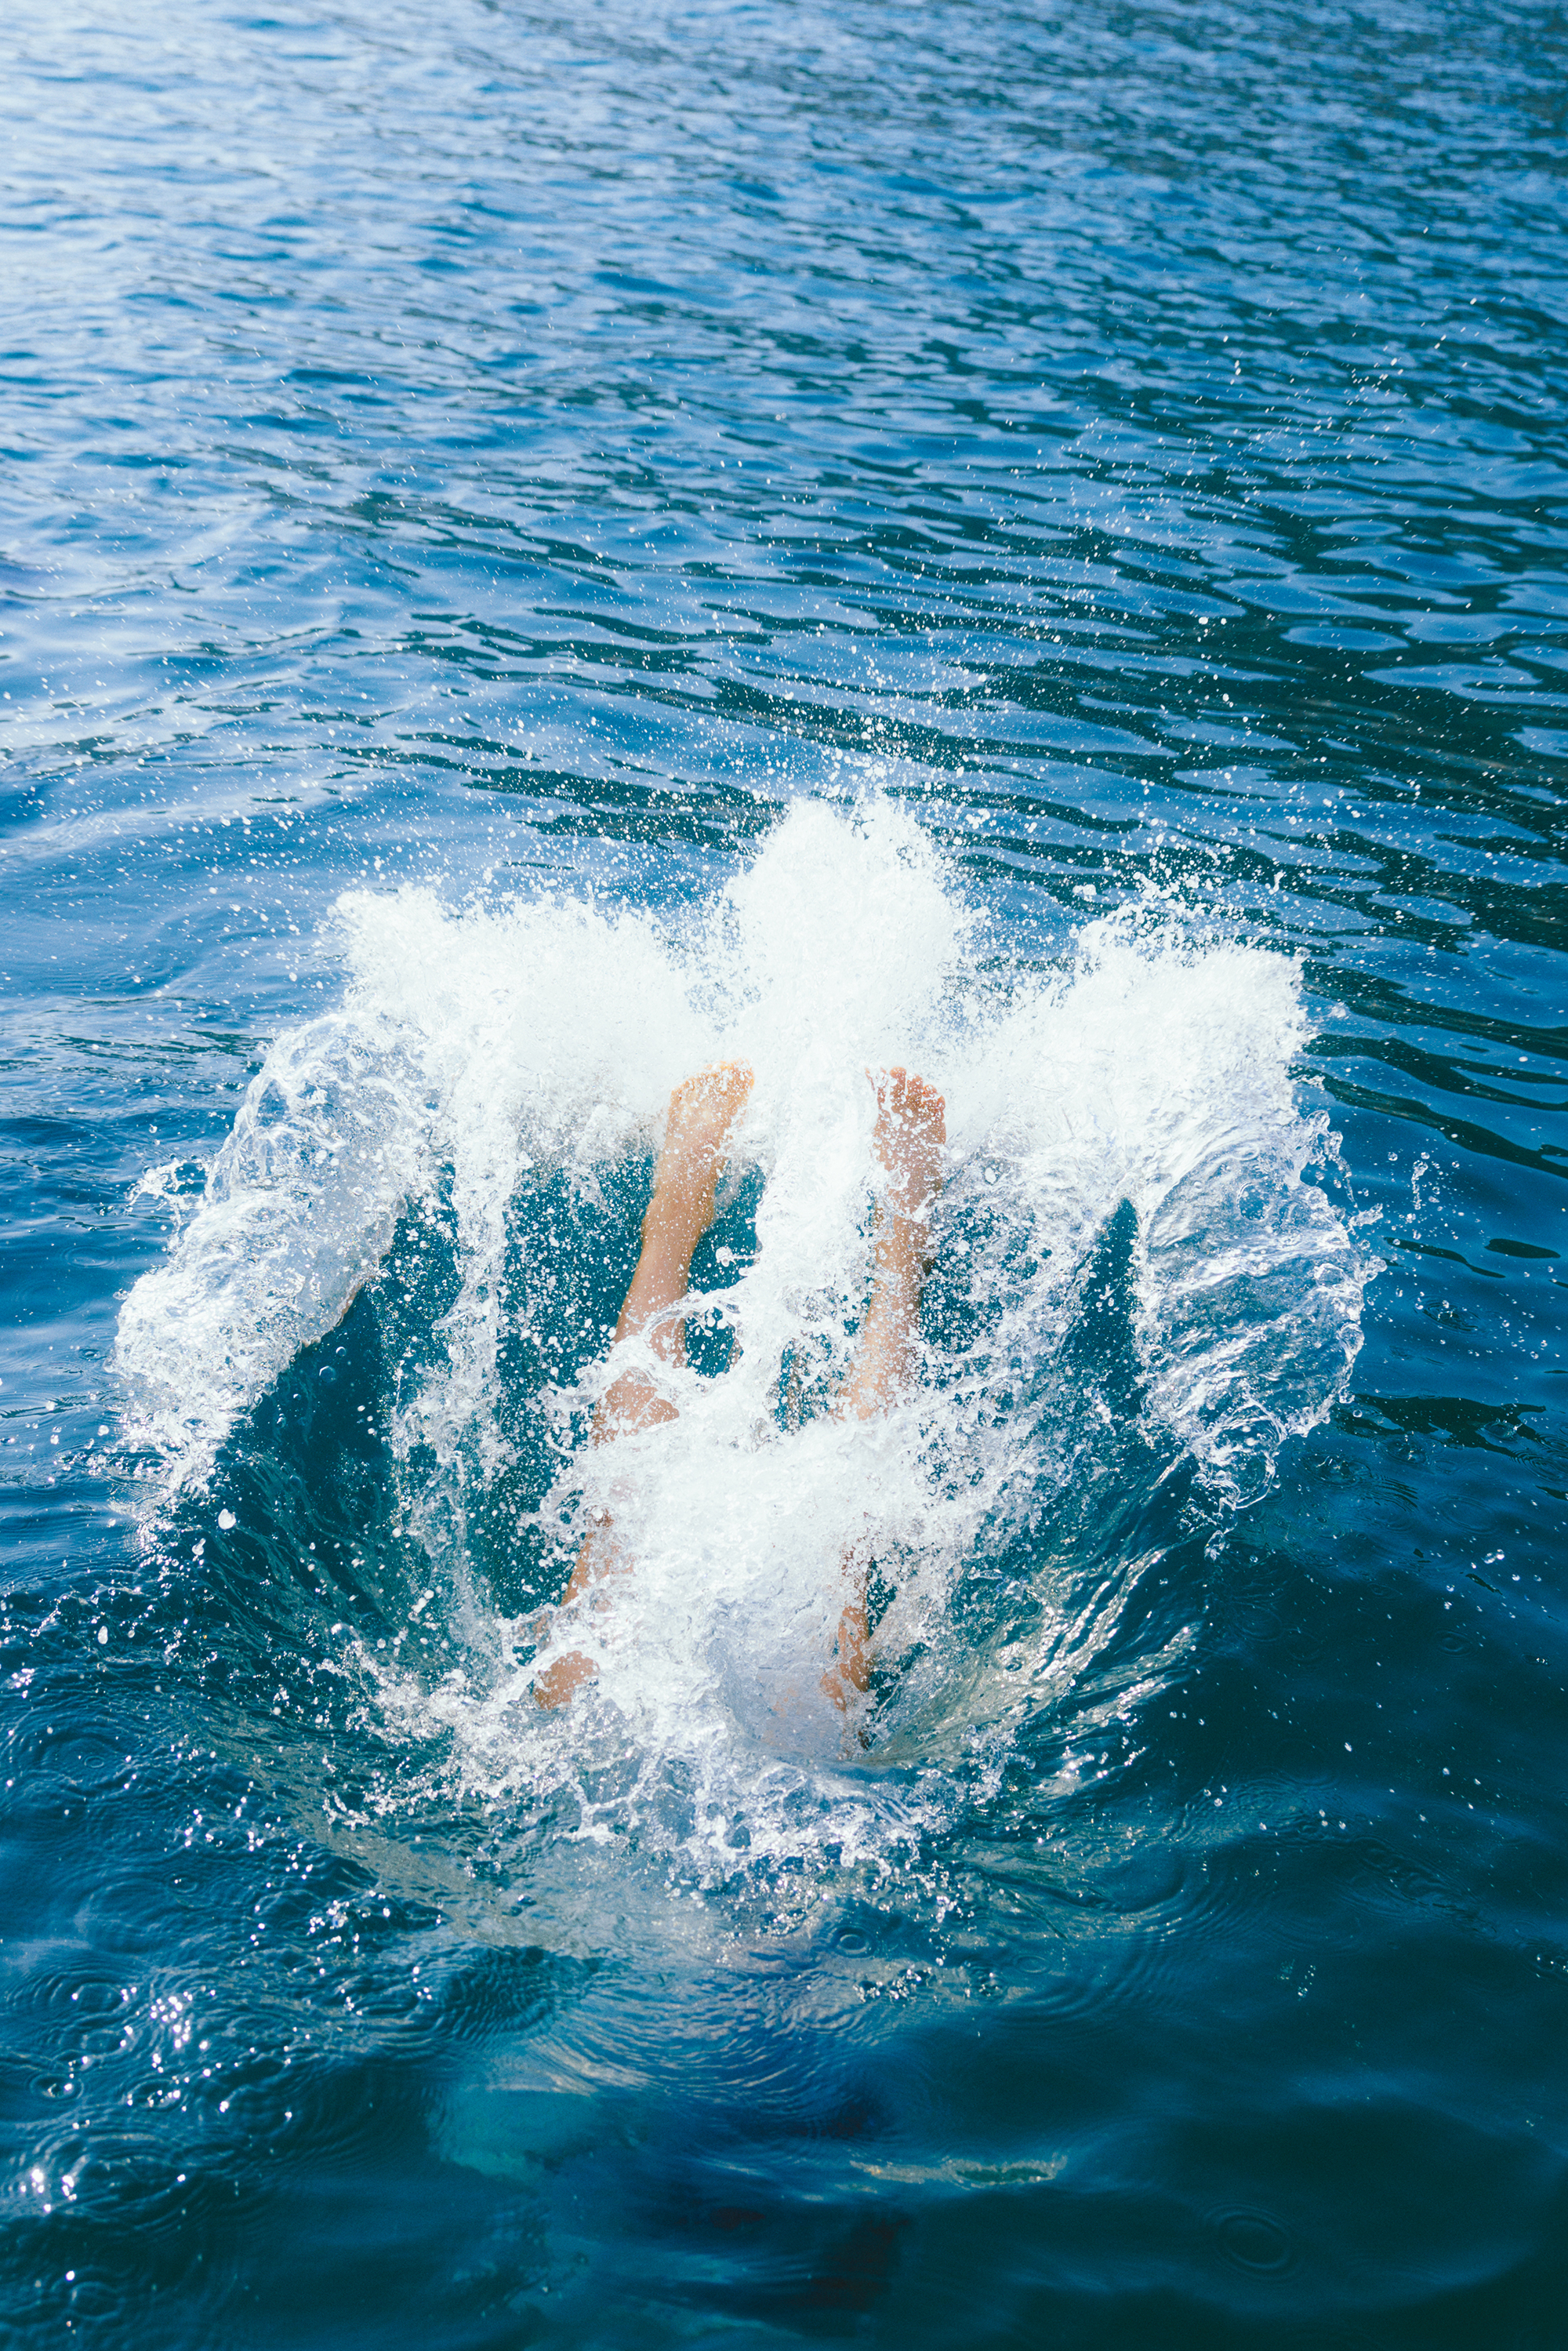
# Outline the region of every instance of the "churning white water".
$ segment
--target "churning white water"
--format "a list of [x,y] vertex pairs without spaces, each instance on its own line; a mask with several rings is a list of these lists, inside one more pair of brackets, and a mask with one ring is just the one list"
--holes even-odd
[[[407,1526],[426,1554],[409,1588],[438,1589],[465,1655],[442,1676],[361,1653],[388,1721],[447,1725],[461,1772],[492,1791],[573,1785],[579,1833],[601,1835],[626,1817],[626,1774],[601,1802],[583,1774],[613,1749],[637,1782],[681,1757],[694,1794],[681,1836],[725,1853],[769,1833],[808,1788],[838,1848],[871,1829],[867,1780],[840,1773],[853,1740],[821,1691],[852,1558],[874,1560],[880,1688],[858,1729],[873,1755],[934,1754],[1047,1703],[1092,1667],[1146,1558],[1125,1531],[1137,1501],[1183,1468],[1218,1512],[1261,1491],[1282,1444],[1323,1417],[1355,1353],[1367,1259],[1310,1172],[1329,1147],[1325,1117],[1298,1105],[1290,1070],[1303,1031],[1295,967],[1276,954],[1194,937],[1157,902],[1088,925],[1057,968],[1010,964],[914,820],[876,800],[850,814],[810,803],[782,818],[748,869],[677,919],[540,897],[453,911],[427,889],[345,897],[336,916],[346,981],[341,1008],[277,1040],[172,1253],[126,1300],[119,1344],[132,1431],[164,1464],[162,1495],[202,1487],[234,1426],[366,1284],[396,1284],[385,1252],[408,1203],[439,1205],[455,1238],[456,1286],[425,1355],[384,1413]],[[731,1332],[730,1358],[664,1374],[678,1419],[599,1448],[580,1441],[607,1365],[603,1330],[578,1337],[579,1377],[530,1400],[554,1447],[556,1481],[522,1516],[558,1597],[587,1516],[610,1510],[625,1561],[609,1603],[547,1618],[503,1616],[469,1565],[465,1513],[509,1465],[502,1369],[510,1323],[560,1324],[568,1295],[528,1208],[547,1184],[602,1223],[612,1176],[655,1152],[670,1090],[693,1069],[737,1056],[756,1071],[725,1192],[750,1186],[742,1238],[699,1270],[702,1316]],[[869,1279],[873,1068],[918,1068],[946,1096],[949,1143],[921,1382],[884,1421],[844,1423],[824,1408],[846,1362]],[[538,1665],[570,1647],[593,1655],[598,1684],[556,1718],[531,1698]],[[1130,1706],[1160,1661],[1126,1666],[1105,1703]]]

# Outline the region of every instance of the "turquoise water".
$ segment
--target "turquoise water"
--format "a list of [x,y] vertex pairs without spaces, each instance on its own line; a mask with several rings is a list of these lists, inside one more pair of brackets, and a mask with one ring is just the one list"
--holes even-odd
[[[47,11],[26,1],[6,20],[0,659],[5,1054],[0,2307],[17,2343],[495,2346],[1545,2346],[1563,2339],[1568,2132],[1564,1695],[1563,782],[1568,739],[1563,22],[1547,5],[695,8]],[[641,1447],[584,1446],[672,1085],[725,1051],[758,1071],[697,1287],[680,1418]],[[916,1393],[884,1422],[848,1432],[827,1407],[865,1299],[872,1067],[902,1061],[942,1085],[951,1139]],[[852,1737],[817,1695],[845,1555],[873,1553],[877,1673]],[[614,1609],[584,1629],[551,1619],[585,1516],[610,1500],[638,1563]],[[558,1717],[532,1699],[538,1660],[590,1638],[599,1682]]]

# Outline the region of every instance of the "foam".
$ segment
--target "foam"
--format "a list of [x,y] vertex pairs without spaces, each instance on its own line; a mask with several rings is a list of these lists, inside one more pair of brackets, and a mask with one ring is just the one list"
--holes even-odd
[[[166,1496],[207,1481],[229,1431],[377,1271],[403,1205],[443,1198],[454,1221],[458,1283],[425,1373],[390,1418],[399,1475],[466,1654],[443,1681],[361,1657],[389,1723],[444,1729],[458,1773],[491,1792],[570,1789],[580,1836],[628,1818],[624,1788],[606,1812],[584,1776],[584,1756],[622,1751],[643,1796],[676,1756],[695,1789],[687,1841],[720,1869],[744,1811],[749,1852],[809,1834],[842,1852],[872,1835],[863,1773],[820,1687],[852,1553],[877,1556],[891,1596],[880,1645],[903,1667],[878,1716],[879,1752],[972,1751],[983,1727],[1058,1698],[1102,1656],[1146,1561],[1114,1552],[1123,1489],[1186,1462],[1220,1511],[1264,1488],[1284,1443],[1322,1420],[1354,1358],[1367,1261],[1309,1170],[1328,1146],[1326,1117],[1299,1106],[1291,1071],[1303,1032],[1297,970],[1282,956],[1198,938],[1154,901],[1087,925],[1058,968],[1014,967],[914,820],[886,800],[851,811],[800,805],[726,887],[672,918],[543,897],[451,909],[428,889],[348,895],[335,915],[343,1003],[272,1046],[184,1231],[124,1303],[118,1350],[132,1434],[157,1452]],[[739,1345],[726,1376],[663,1373],[680,1418],[637,1439],[570,1452],[605,1369],[596,1354],[577,1389],[540,1399],[566,1465],[530,1526],[552,1531],[558,1591],[580,1527],[607,1510],[634,1571],[602,1605],[552,1621],[538,1656],[463,1566],[465,1515],[509,1459],[497,1364],[518,1295],[519,1198],[551,1175],[592,1204],[615,1166],[655,1149],[669,1091],[692,1068],[743,1054],[756,1077],[732,1162],[763,1177],[754,1257],[708,1296]],[[917,1390],[883,1422],[859,1426],[809,1411],[844,1361],[867,1281],[871,1066],[917,1066],[946,1096],[950,1146],[939,1274],[957,1318]],[[1063,1356],[1123,1202],[1132,1373],[1088,1376]],[[574,1646],[594,1654],[599,1685],[558,1719],[542,1716],[530,1693],[538,1664]],[[1105,1703],[1131,1706],[1169,1662],[1134,1656]],[[779,1410],[782,1366],[810,1366],[804,1426]],[[974,1594],[1001,1558],[1006,1596],[977,1609]]]

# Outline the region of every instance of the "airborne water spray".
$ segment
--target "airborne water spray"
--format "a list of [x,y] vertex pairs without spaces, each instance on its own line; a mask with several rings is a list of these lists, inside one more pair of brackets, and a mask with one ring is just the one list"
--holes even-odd
[[[848,816],[809,803],[781,820],[750,868],[679,922],[538,901],[450,911],[427,891],[347,897],[338,911],[347,982],[341,1009],[276,1041],[172,1255],[126,1301],[119,1344],[133,1426],[165,1463],[164,1495],[204,1480],[235,1427],[366,1284],[375,1305],[393,1277],[382,1262],[399,1216],[439,1209],[452,1232],[453,1293],[383,1410],[414,1593],[438,1592],[456,1655],[435,1668],[413,1639],[355,1654],[389,1731],[444,1729],[455,1780],[529,1803],[566,1791],[577,1834],[655,1834],[722,1873],[737,1850],[872,1850],[912,1801],[869,1765],[958,1763],[1092,1675],[1147,1562],[1124,1538],[1143,1498],[1184,1463],[1218,1512],[1262,1490],[1282,1443],[1322,1417],[1355,1354],[1366,1262],[1308,1168],[1325,1148],[1326,1119],[1297,1105],[1290,1069],[1302,1034],[1296,970],[1274,954],[1191,940],[1157,909],[1092,924],[1060,968],[1008,967],[918,825],[888,802]],[[568,1332],[566,1259],[529,1218],[546,1186],[587,1238],[639,1216],[609,1197],[655,1149],[670,1090],[694,1068],[739,1054],[756,1073],[731,1171],[751,1203],[744,1246],[711,1264],[694,1310],[728,1330],[729,1355],[677,1374],[678,1419],[602,1449],[580,1443],[605,1360],[602,1331]],[[946,1097],[949,1144],[919,1383],[884,1422],[843,1423],[825,1409],[867,1292],[873,1067],[917,1067]],[[533,1700],[535,1604],[558,1598],[587,1515],[610,1509],[632,1572],[570,1638],[594,1652],[598,1685],[556,1718]],[[518,1411],[540,1432],[555,1471],[517,1522],[541,1566],[523,1617],[500,1608],[465,1531],[513,1459]],[[820,1688],[851,1554],[873,1558],[880,1668],[862,1765]],[[576,1368],[523,1399],[506,1395],[502,1366],[526,1317]],[[1158,1645],[1099,1675],[1097,1702],[1126,1705],[1163,1670]],[[926,1769],[916,1811],[946,1801]]]

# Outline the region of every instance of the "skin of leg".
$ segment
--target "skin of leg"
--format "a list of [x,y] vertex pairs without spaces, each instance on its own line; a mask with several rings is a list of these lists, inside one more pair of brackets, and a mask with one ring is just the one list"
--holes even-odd
[[[687,1079],[672,1096],[650,1207],[643,1220],[640,1258],[616,1326],[615,1342],[640,1335],[657,1359],[678,1365],[685,1364],[685,1322],[676,1311],[685,1297],[692,1255],[713,1219],[716,1187],[728,1138],[750,1094],[753,1072],[746,1063],[726,1063]],[[610,1385],[593,1415],[592,1440],[596,1444],[677,1417],[675,1407],[656,1387],[645,1369],[623,1371]],[[562,1604],[573,1603],[617,1565],[608,1519],[584,1537]],[[535,1696],[547,1709],[563,1704],[596,1669],[581,1652],[558,1658],[535,1683]]]
[[[920,1300],[932,1253],[931,1216],[941,1183],[941,1157],[946,1137],[945,1102],[925,1080],[895,1067],[874,1079],[879,1107],[873,1149],[882,1179],[877,1200],[873,1286],[851,1365],[838,1400],[840,1415],[865,1419],[885,1413],[908,1387],[915,1369]],[[869,1683],[869,1636],[863,1596],[842,1610],[835,1661],[821,1685],[835,1705],[847,1709],[852,1693],[863,1692]],[[862,1590],[866,1567],[858,1571]]]

